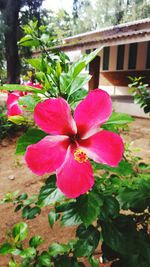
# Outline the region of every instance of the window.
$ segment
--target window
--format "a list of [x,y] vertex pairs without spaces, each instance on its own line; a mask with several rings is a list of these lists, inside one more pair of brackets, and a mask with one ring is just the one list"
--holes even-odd
[[117,62],[116,69],[118,70],[122,70],[123,69],[124,61],[125,46],[126,45],[120,45],[118,46],[117,57]]
[[110,47],[104,47],[103,54],[103,70],[108,70],[109,68],[109,59],[110,51]]
[[136,65],[137,55],[137,47],[138,47],[137,43],[132,43],[131,45],[130,43],[129,50],[129,58],[128,65],[128,69],[136,69]]
[[148,43],[147,50],[147,54],[146,65],[146,69],[149,69],[150,67],[150,40]]

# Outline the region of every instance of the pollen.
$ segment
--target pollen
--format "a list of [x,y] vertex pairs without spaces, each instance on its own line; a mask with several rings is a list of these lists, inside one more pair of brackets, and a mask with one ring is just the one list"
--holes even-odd
[[83,163],[87,161],[88,159],[87,154],[86,156],[86,152],[85,154],[81,149],[76,149],[74,153],[74,159],[80,163]]

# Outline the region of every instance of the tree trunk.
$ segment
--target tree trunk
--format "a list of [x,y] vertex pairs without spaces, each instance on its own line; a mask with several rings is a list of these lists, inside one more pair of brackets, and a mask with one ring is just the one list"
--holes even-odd
[[7,63],[7,83],[13,84],[14,83],[19,83],[19,76],[20,68],[18,51],[17,40],[17,32],[19,20],[19,11],[20,7],[19,4],[19,0],[7,0],[5,3],[5,9],[3,10],[5,25],[7,26],[5,34],[6,57]]

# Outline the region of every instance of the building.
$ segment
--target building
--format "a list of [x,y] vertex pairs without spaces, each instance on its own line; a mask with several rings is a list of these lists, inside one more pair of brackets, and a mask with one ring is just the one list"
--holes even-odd
[[92,78],[89,84],[89,88],[92,89],[99,87],[107,91],[111,94],[114,101],[114,106],[116,111],[127,112],[132,115],[148,117],[138,105],[133,103],[133,98],[128,93],[128,85],[130,82],[128,76],[136,77],[143,76],[146,83],[150,84],[150,18],[145,19],[110,27],[97,31],[90,32],[70,37],[64,40],[64,45],[61,49],[77,59],[78,56],[84,53],[89,53],[94,49],[101,48],[101,50],[96,58],[89,64],[89,71],[92,76]]

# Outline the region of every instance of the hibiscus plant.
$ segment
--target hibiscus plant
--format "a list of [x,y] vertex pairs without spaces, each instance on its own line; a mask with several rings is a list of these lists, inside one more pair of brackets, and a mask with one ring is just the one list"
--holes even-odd
[[[120,133],[127,123],[133,120],[130,116],[113,112],[111,99],[108,93],[98,88],[89,92],[84,88],[91,77],[82,71],[97,54],[100,50],[95,50],[90,54],[82,57],[74,63],[70,62],[68,56],[55,47],[48,49],[48,45],[52,46],[52,42],[45,33],[45,27],[37,28],[37,23],[32,22],[24,28],[26,36],[20,41],[20,45],[29,46],[40,52],[33,53],[40,56],[26,60],[34,74],[34,79],[29,83],[17,85],[5,85],[0,88],[9,91],[7,103],[8,109],[7,115],[9,120],[19,124],[29,122],[30,128],[17,140],[16,154],[23,155],[27,165],[32,172],[39,176],[44,175],[48,176],[36,195],[30,196],[26,193],[20,194],[16,192],[6,194],[0,203],[11,202],[15,205],[15,212],[21,211],[23,221],[15,224],[4,242],[0,247],[0,256],[10,254],[9,267],[40,267],[44,266],[65,267],[73,267],[86,266],[82,258],[86,258],[92,267],[104,266],[103,263],[110,262],[112,267],[150,267],[150,252],[148,230],[150,198],[148,192],[150,188],[149,177],[149,166],[132,156],[129,145],[125,145]],[[44,251],[40,250],[40,245],[44,242],[39,234],[30,238],[28,243],[23,241],[29,236],[27,221],[39,216],[44,206],[49,206],[48,220],[50,227],[53,227],[56,221],[60,221],[61,225],[65,227],[76,225],[76,237],[65,244],[61,243],[53,243]]]

